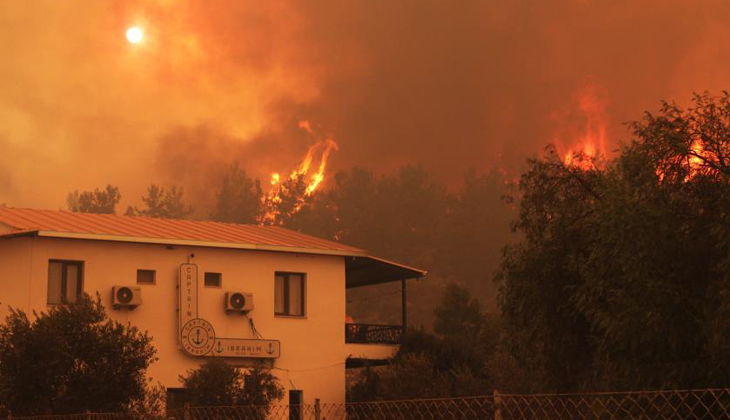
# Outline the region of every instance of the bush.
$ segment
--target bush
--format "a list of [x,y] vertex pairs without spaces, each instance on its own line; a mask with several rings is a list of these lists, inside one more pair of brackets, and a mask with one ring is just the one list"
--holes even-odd
[[32,323],[23,311],[11,309],[4,325],[0,325],[0,401],[15,415],[63,414],[89,411],[98,412],[120,412],[128,408],[133,401],[143,399],[146,393],[146,369],[155,359],[155,350],[151,344],[151,337],[130,325],[123,325],[108,318],[98,294],[95,301],[85,294],[73,305],[53,307],[50,311],[40,313]]
[[267,369],[259,365],[244,372],[220,359],[213,359],[208,361],[196,370],[190,370],[187,375],[179,378],[186,392],[186,399],[191,406],[248,406],[252,405],[266,407],[283,397],[284,392],[276,377]]

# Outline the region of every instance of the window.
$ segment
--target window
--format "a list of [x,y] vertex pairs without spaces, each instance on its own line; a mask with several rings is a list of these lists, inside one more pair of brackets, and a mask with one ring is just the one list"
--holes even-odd
[[150,270],[138,269],[137,272],[137,284],[155,284],[156,270]]
[[76,302],[83,289],[82,281],[83,277],[83,262],[77,261],[49,260],[48,289],[48,304],[67,304]]
[[277,272],[275,275],[275,315],[298,316],[304,316],[305,308],[305,278],[304,274],[298,273],[283,273]]
[[221,273],[209,272],[205,272],[204,277],[204,282],[205,286],[210,287],[221,287],[222,283],[222,277]]

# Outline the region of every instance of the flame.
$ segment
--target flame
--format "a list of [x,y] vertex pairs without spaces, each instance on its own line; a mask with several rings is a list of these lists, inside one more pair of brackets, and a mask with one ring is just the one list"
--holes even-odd
[[[591,85],[581,91],[578,95],[577,108],[585,122],[578,137],[566,142],[570,144],[563,155],[563,161],[568,166],[573,166],[585,170],[593,169],[597,159],[606,154],[607,130],[608,120],[605,110],[605,103],[596,92],[596,87]],[[564,139],[557,139],[562,144]]]
[[[710,151],[704,149],[703,143],[701,139],[695,138],[690,145],[687,155],[670,159],[671,164],[679,164],[684,165],[686,161],[687,175],[684,177],[683,182],[688,182],[697,175],[704,169],[705,169],[706,161],[715,161],[714,157]],[[656,169],[656,174],[658,177],[660,182],[665,180],[667,176],[663,168],[660,167]]]
[[318,170],[312,176],[306,189],[306,194],[311,196],[321,183],[324,179],[325,175],[324,175],[326,167],[327,161],[332,150],[338,150],[337,144],[334,140],[330,139],[326,139],[324,142],[326,146],[321,156],[320,163]]
[[[295,183],[301,179],[305,180],[306,184],[301,196],[296,198],[296,202],[292,213],[297,213],[304,206],[306,197],[312,196],[325,179],[325,172],[328,160],[332,150],[338,150],[338,146],[336,142],[330,138],[318,140],[309,147],[304,157],[295,170],[293,170],[289,176],[289,180]],[[262,218],[262,222],[268,224],[276,224],[279,211],[276,206],[282,202],[282,188],[287,188],[282,183],[280,173],[274,172],[271,176],[271,182],[272,187],[262,200],[267,211]],[[297,126],[313,136],[314,134],[310,122],[306,120],[301,120]],[[306,178],[311,168],[317,154],[319,154],[319,165],[316,171]]]
[[695,139],[692,143],[690,147],[690,154],[688,158],[689,173],[684,181],[686,181],[694,177],[701,169],[703,165],[703,160],[706,156],[701,140]]

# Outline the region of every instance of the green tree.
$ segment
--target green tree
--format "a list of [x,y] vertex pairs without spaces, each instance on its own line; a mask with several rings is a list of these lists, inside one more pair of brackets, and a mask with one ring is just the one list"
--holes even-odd
[[248,177],[246,173],[238,167],[237,163],[233,163],[229,172],[224,178],[218,195],[217,196],[216,206],[210,218],[215,221],[245,224],[253,224],[258,222],[263,214],[262,203],[263,194],[259,180],[254,180]]
[[185,204],[183,199],[184,193],[184,188],[173,185],[168,189],[152,184],[148,187],[146,196],[141,197],[145,207],[139,210],[136,206],[129,206],[125,213],[128,216],[141,216],[170,219],[184,219],[191,215],[194,211],[192,207]]
[[118,187],[107,185],[105,189],[100,191],[98,188],[93,191],[85,191],[80,193],[76,190],[67,194],[67,205],[69,210],[73,212],[86,213],[109,214],[114,214],[116,206],[122,198]]
[[199,369],[188,371],[187,375],[179,378],[185,389],[188,403],[194,406],[258,406],[265,410],[271,404],[283,397],[284,392],[276,377],[267,369],[261,366],[257,366],[244,371],[231,365],[220,359],[212,359],[201,365]]
[[730,105],[727,94],[716,98],[706,94],[695,97],[695,106],[685,109],[673,104],[665,104],[658,115],[647,114],[644,119],[631,125],[635,137],[614,160],[578,166],[565,165],[551,148],[545,158],[530,160],[528,171],[520,178],[520,212],[515,227],[523,236],[523,241],[506,249],[498,279],[502,284],[501,301],[510,352],[520,366],[533,373],[539,391],[564,391],[595,388],[617,389],[718,387],[730,380],[730,355],[728,297],[728,210],[730,206],[730,176],[727,165],[730,148]]
[[108,318],[98,296],[95,301],[85,294],[77,303],[67,306],[55,306],[47,312],[41,312],[32,323],[23,311],[12,310],[0,328],[0,399],[14,415],[33,415],[79,413],[89,410],[95,412],[117,412],[127,410],[135,401],[144,399],[146,395],[146,369],[155,359],[155,351],[151,344],[151,338],[130,325],[125,326]]

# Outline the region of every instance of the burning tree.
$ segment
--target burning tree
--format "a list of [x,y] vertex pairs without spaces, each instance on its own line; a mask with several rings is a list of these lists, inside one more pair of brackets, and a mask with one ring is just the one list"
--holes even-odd
[[684,109],[674,104],[665,104],[658,115],[647,114],[643,120],[631,124],[635,139],[623,147],[619,156],[599,167],[566,164],[551,147],[544,158],[529,160],[529,168],[519,181],[521,200],[515,229],[524,236],[519,244],[506,248],[498,278],[501,283],[501,304],[513,356],[532,373],[541,391],[568,391],[582,388],[633,389],[664,387],[682,388],[724,386],[730,379],[730,253],[730,101],[727,93],[721,96],[697,95],[693,107]]

